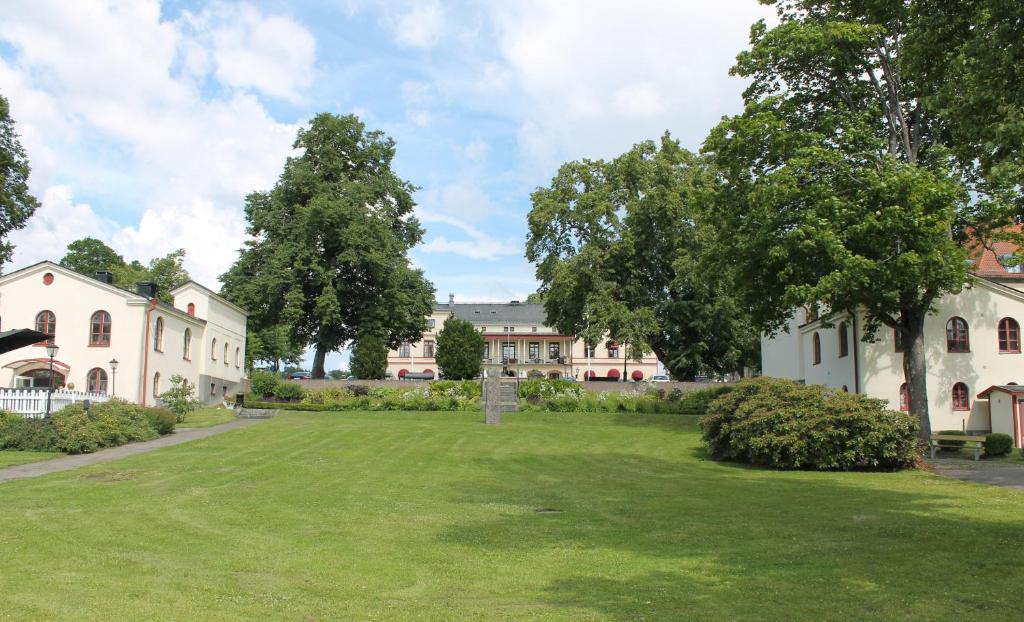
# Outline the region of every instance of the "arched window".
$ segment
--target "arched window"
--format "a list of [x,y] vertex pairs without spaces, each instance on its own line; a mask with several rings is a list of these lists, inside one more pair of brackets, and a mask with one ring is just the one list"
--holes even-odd
[[969,331],[967,322],[963,318],[957,317],[953,317],[947,323],[946,327],[947,349],[948,352],[962,353],[969,352]]
[[153,379],[153,398],[159,398],[160,392],[160,381],[161,377],[159,372],[155,372]]
[[217,345],[217,341],[215,337],[212,339],[211,348],[211,360],[216,360]]
[[92,315],[90,323],[90,333],[89,346],[109,346],[111,334],[111,319],[109,313],[100,309]]
[[87,389],[89,392],[102,393],[107,393],[107,375],[104,369],[100,368],[92,368],[87,375]]
[[903,383],[899,389],[899,409],[902,411],[909,411],[909,395],[907,383]]
[[821,343],[819,334],[815,332],[812,337],[812,356],[813,364],[817,365],[821,363]]
[[163,352],[164,325],[164,321],[162,317],[157,317],[155,325],[154,338],[154,351]]
[[952,392],[952,402],[954,410],[965,411],[970,409],[968,392],[965,384],[961,382],[958,382],[953,385]]
[[228,359],[229,351],[229,343],[225,341],[224,345],[223,358],[223,363],[226,367],[229,363],[229,357]]
[[1021,353],[1020,340],[1020,328],[1018,322],[1012,318],[1007,317],[1000,320],[998,326],[998,335],[999,351],[1002,353]]
[[848,356],[849,352],[849,342],[847,326],[846,322],[841,322],[838,326],[839,350],[839,358]]
[[188,303],[187,308],[187,312],[190,316],[194,316],[195,314],[195,304],[193,303]]
[[190,361],[191,359],[191,346],[192,334],[190,328],[186,328],[184,332],[183,343],[183,359]]
[[40,343],[53,344],[55,337],[56,325],[55,316],[50,310],[45,310],[37,313],[35,324],[35,330],[42,333],[47,334],[52,336],[52,338]]
[[235,364],[236,368],[240,368],[241,366],[241,352],[240,347],[236,347],[235,354]]

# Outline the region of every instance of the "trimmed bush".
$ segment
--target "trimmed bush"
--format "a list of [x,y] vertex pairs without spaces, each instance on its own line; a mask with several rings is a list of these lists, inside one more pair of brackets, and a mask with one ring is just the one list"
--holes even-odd
[[742,380],[709,404],[706,417],[701,421],[704,443],[713,458],[788,469],[834,470],[881,469],[889,470],[912,466],[915,462],[917,422],[913,416],[886,409],[884,401],[817,386],[805,386],[789,381],[767,378]]
[[[965,445],[967,441],[943,440],[938,442],[938,445],[941,451],[950,452],[959,452]],[[962,436],[966,434],[961,430],[944,430],[933,433],[940,435],[955,435]]]
[[482,364],[481,354],[485,346],[485,339],[471,322],[452,317],[445,321],[443,326],[437,334],[435,359],[441,374],[445,379],[460,380],[473,379],[480,375]]
[[305,389],[297,384],[289,383],[280,383],[274,388],[273,395],[280,399],[288,401],[301,401],[305,394]]
[[1008,455],[1011,451],[1013,447],[1013,441],[1012,437],[1004,433],[991,433],[986,435],[983,445],[985,454],[989,456],[999,456]]
[[56,412],[48,419],[29,419],[13,413],[0,413],[0,449],[13,449],[31,451],[62,451],[68,453],[90,453],[102,448],[120,445],[134,441],[149,440],[173,431],[177,416],[167,409],[146,407],[118,400],[94,404],[87,413],[81,403],[70,405]]
[[276,374],[266,371],[254,371],[250,377],[250,388],[253,394],[263,397],[267,396],[274,395],[274,391],[280,382],[279,378]]

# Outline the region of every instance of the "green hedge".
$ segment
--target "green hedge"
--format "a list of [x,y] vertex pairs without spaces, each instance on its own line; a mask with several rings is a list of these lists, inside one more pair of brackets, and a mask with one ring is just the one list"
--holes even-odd
[[757,378],[738,382],[732,390],[710,402],[707,415],[701,422],[704,443],[713,458],[788,469],[832,470],[889,470],[912,466],[915,462],[917,422],[911,415],[886,409],[884,401],[838,391],[820,386],[805,386],[789,381],[767,378]]
[[175,414],[167,409],[145,407],[118,400],[95,404],[87,411],[79,404],[72,404],[56,412],[49,419],[34,419],[7,412],[0,412],[0,449],[11,449],[31,451],[61,451],[72,454],[93,452],[103,448],[121,445],[129,442],[155,439],[160,435],[173,432],[176,419]]
[[983,445],[985,454],[991,456],[1000,456],[1007,455],[1012,451],[1013,445],[1013,439],[1010,435],[1003,433],[990,433],[985,438]]

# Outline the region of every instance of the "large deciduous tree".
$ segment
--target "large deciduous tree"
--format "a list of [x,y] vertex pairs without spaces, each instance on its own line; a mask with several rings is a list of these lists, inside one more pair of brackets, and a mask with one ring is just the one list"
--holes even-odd
[[68,245],[66,253],[59,263],[63,266],[86,276],[93,277],[100,271],[109,271],[113,273],[114,284],[126,289],[133,289],[137,283],[145,281],[156,283],[158,290],[158,300],[169,303],[173,302],[171,291],[190,280],[190,276],[184,265],[185,249],[180,249],[173,251],[162,257],[153,258],[146,266],[136,259],[126,263],[123,257],[103,242],[94,238],[87,237],[72,242]]
[[224,295],[249,310],[252,324],[257,331],[278,325],[287,326],[291,343],[315,347],[313,378],[323,378],[325,357],[362,333],[373,333],[389,347],[420,338],[433,303],[433,286],[408,261],[407,251],[422,239],[422,227],[412,215],[414,186],[398,177],[391,169],[396,143],[379,131],[368,131],[355,115],[340,116],[323,113],[313,118],[308,128],[300,130],[293,147],[302,153],[289,158],[273,190],[249,194],[245,208],[250,237],[235,264],[222,278]]
[[485,345],[485,339],[470,321],[449,317],[439,332],[437,338],[436,361],[442,375],[445,379],[456,380],[472,379],[480,375],[482,364],[482,355]]
[[734,301],[721,271],[700,271],[697,264],[705,242],[699,207],[704,200],[709,173],[704,163],[666,134],[659,142],[645,141],[613,161],[587,160],[563,164],[550,186],[533,192],[526,257],[535,264],[548,320],[563,333],[581,336],[590,343],[598,343],[605,333],[626,346],[626,358],[638,359],[644,351],[653,351],[675,377],[684,378],[703,373],[735,373],[756,356],[757,334]]
[[719,168],[721,184],[711,205],[719,235],[714,260],[744,276],[737,280],[738,292],[766,333],[779,332],[799,306],[823,307],[829,312],[863,312],[863,338],[869,341],[883,324],[902,334],[905,344],[904,365],[911,411],[920,417],[922,435],[930,434],[923,322],[942,295],[959,292],[970,277],[963,241],[968,226],[1001,220],[1006,211],[1006,194],[987,194],[984,187],[966,186],[967,173],[942,141],[941,122],[927,97],[937,89],[928,75],[915,72],[907,51],[926,34],[910,0],[888,2],[779,0],[777,6],[780,24],[770,29],[761,21],[751,29],[751,48],[740,54],[733,73],[749,79],[743,114],[725,119],[711,134],[704,146]]
[[13,252],[13,246],[5,240],[11,232],[23,228],[39,205],[38,200],[29,192],[28,183],[30,169],[27,157],[16,133],[7,100],[0,95],[0,265],[10,260]]
[[67,247],[67,252],[59,262],[60,265],[84,275],[93,276],[100,271],[111,271],[125,264],[123,257],[102,241],[91,237],[87,237],[71,242]]

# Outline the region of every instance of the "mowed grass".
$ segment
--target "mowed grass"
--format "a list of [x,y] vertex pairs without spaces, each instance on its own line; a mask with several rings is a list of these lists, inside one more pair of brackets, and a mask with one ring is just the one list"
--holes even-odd
[[944,479],[925,472],[867,474],[776,472],[705,461],[694,420],[672,416],[544,414],[505,415],[501,427],[483,426],[480,413],[286,413],[257,425],[144,455],[36,479],[0,483],[0,616],[12,619],[395,620],[732,620],[1021,619],[1024,576],[1018,555],[1024,533],[1024,492]]
[[63,455],[58,452],[42,452],[26,451],[2,450],[0,453],[0,468],[19,465],[34,462],[51,459]]
[[235,420],[236,418],[232,409],[223,407],[203,407],[188,413],[182,423],[176,425],[180,428],[205,428]]

